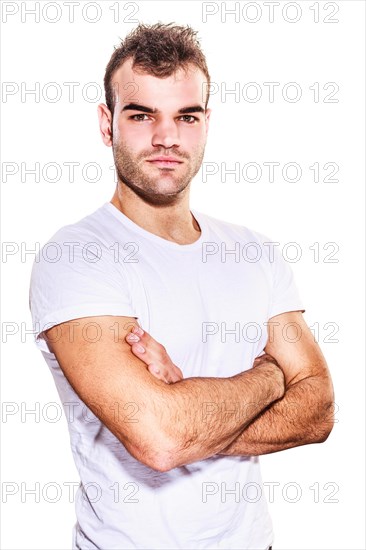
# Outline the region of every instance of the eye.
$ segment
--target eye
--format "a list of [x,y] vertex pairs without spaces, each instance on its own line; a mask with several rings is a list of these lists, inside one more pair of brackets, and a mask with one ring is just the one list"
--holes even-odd
[[130,116],[129,119],[134,120],[140,122],[145,121],[143,120],[147,120],[142,117],[147,117],[147,115],[142,113],[140,114],[138,114]]
[[184,115],[180,118],[185,122],[190,123],[188,124],[192,124],[200,119],[191,115]]

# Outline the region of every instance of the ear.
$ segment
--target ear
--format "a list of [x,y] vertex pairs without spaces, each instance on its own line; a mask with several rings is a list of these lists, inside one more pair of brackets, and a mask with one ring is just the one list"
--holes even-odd
[[102,138],[105,145],[111,147],[112,145],[112,116],[110,111],[106,105],[102,103],[103,104],[99,104],[97,109],[98,111],[99,125]]

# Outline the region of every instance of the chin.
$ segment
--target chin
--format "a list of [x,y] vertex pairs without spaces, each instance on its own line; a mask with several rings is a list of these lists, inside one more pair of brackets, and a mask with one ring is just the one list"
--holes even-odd
[[175,193],[165,193],[167,194],[161,193],[156,193],[156,194],[145,196],[144,200],[149,204],[155,206],[160,206],[162,207],[167,206],[171,206],[177,203],[179,199],[179,194]]

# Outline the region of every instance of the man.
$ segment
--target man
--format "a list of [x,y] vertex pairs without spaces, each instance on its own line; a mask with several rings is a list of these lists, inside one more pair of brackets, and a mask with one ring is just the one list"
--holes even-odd
[[[105,72],[106,105],[97,106],[103,143],[112,147],[119,182],[112,200],[76,223],[61,228],[43,248],[33,267],[30,295],[32,317],[38,332],[37,343],[52,371],[68,419],[73,455],[82,480],[75,507],[78,520],[73,532],[73,548],[266,549],[272,545],[272,528],[261,486],[258,455],[325,440],[331,431],[332,383],[322,354],[302,316],[303,310],[290,269],[270,241],[243,226],[229,224],[189,208],[189,187],[202,162],[210,118],[207,93],[210,77],[194,31],[188,27],[158,24],[150,26],[139,25],[114,52]],[[59,252],[57,262],[48,261],[47,248],[52,243]],[[240,483],[240,500],[225,495]],[[257,488],[259,497],[245,496],[247,487]]]

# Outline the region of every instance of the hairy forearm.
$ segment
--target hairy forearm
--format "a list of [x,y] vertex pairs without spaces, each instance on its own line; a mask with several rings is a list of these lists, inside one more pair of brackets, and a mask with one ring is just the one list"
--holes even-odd
[[331,382],[327,376],[321,377],[308,377],[288,387],[283,398],[261,412],[241,433],[228,447],[222,450],[219,454],[230,455],[261,455],[311,443],[322,442],[327,438],[333,426],[333,390]]
[[[170,434],[170,440],[174,443],[171,447],[167,461],[171,468],[183,465],[212,456],[234,441],[240,434],[258,414],[272,403],[283,396],[284,390],[284,383],[282,371],[272,363],[264,363],[259,366],[229,378],[188,378],[165,387],[161,393],[160,398],[154,401],[154,414],[158,416],[161,429]],[[235,412],[229,412],[234,408]]]

